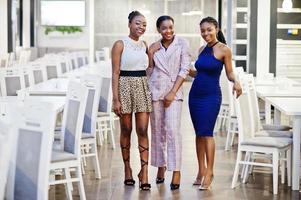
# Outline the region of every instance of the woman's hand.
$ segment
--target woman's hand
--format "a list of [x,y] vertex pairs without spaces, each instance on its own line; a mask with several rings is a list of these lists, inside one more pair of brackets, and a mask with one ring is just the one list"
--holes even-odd
[[154,43],[149,47],[149,50],[148,50],[151,55],[152,53],[152,55],[156,52],[161,48],[160,42],[159,41]]
[[164,104],[164,107],[167,107],[165,108],[169,107],[173,100],[175,99],[176,93],[172,91],[170,91],[164,98],[164,102],[163,100]]
[[196,77],[197,73],[198,72],[194,69],[190,68],[189,71],[189,76],[194,77],[192,78]]
[[239,83],[240,82],[235,81],[233,85],[233,94],[235,90],[237,96],[235,97],[237,98],[241,95],[242,91],[242,89]]
[[121,117],[122,113],[121,112],[121,104],[119,100],[113,100],[113,110],[116,115],[120,117]]

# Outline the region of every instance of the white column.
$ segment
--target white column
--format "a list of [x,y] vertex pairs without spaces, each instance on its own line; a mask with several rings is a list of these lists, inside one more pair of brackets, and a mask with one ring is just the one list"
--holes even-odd
[[27,1],[23,1],[23,34],[22,32],[23,39],[23,43],[22,47],[25,48],[30,48],[30,0],[25,0]]
[[89,32],[89,63],[94,63],[95,53],[95,20],[94,22],[95,17],[94,12],[94,8],[95,0],[89,0]]
[[8,42],[7,21],[7,1],[0,0],[0,25],[1,29],[0,34],[0,57],[8,52]]
[[256,69],[257,75],[263,74],[269,72],[269,59],[270,51],[269,53],[270,41],[270,7],[271,0],[262,0],[258,1],[257,28],[257,56]]
[[233,4],[231,0],[229,1],[227,1],[227,24],[226,22],[227,26],[226,31],[227,31],[226,38],[227,44],[231,49],[232,47],[233,30]]

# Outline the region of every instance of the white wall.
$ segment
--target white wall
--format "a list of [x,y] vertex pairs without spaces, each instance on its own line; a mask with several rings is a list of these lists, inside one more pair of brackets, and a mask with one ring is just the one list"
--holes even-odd
[[8,45],[7,41],[8,37],[7,28],[7,1],[0,0],[0,29],[1,27],[0,34],[0,56],[7,53],[8,48],[7,50]]
[[89,1],[91,0],[86,0],[86,26],[82,28],[83,32],[82,33],[70,34],[64,34],[64,35],[58,32],[53,32],[48,35],[44,34],[45,28],[41,26],[40,15],[40,0],[38,0],[37,5],[36,25],[37,31],[37,47],[42,48],[49,48],[49,49],[53,48],[84,49],[88,49],[89,47],[89,18],[90,20],[89,13]]

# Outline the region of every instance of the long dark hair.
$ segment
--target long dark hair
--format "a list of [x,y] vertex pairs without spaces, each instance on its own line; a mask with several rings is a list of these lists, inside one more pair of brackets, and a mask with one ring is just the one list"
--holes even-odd
[[219,25],[216,19],[212,17],[208,16],[208,17],[202,19],[200,23],[200,27],[204,22],[205,24],[205,22],[214,24],[214,25],[218,30],[217,36],[217,40],[225,44],[227,44],[225,39],[224,35],[220,29]]
[[166,20],[171,20],[174,24],[174,19],[170,16],[166,15],[162,15],[164,16],[160,16],[157,20],[156,23],[156,27],[159,29],[162,22]]
[[133,12],[129,13],[128,17],[129,23],[131,23],[133,19],[137,16],[143,16],[144,18],[144,15],[140,13],[141,12],[134,10],[136,11],[131,11]]

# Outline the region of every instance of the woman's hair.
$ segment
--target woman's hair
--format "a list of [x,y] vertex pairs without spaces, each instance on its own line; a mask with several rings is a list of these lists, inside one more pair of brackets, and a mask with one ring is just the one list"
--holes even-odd
[[164,16],[160,16],[157,20],[156,23],[156,27],[159,28],[160,28],[161,23],[166,20],[171,20],[174,24],[174,19],[170,16],[166,15],[162,15]]
[[140,13],[141,12],[134,10],[136,11],[132,11],[128,16],[129,23],[131,23],[133,19],[137,16],[143,16],[144,18],[144,15]]
[[218,30],[217,37],[218,41],[222,42],[222,43],[226,44],[226,41],[224,35],[220,29],[217,20],[212,17],[208,16],[208,17],[202,19],[200,23],[200,27],[204,22],[205,24],[205,22],[214,24],[215,27],[218,28],[219,32]]

